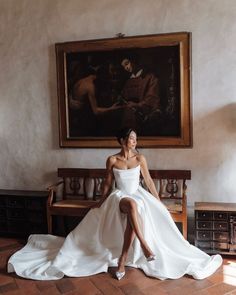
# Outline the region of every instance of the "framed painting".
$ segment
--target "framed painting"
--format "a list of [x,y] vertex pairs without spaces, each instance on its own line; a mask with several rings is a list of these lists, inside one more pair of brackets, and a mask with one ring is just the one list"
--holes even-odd
[[104,147],[108,148],[119,147],[115,136],[121,128],[130,127],[136,130],[139,138],[138,146],[142,148],[187,147],[192,147],[191,107],[190,98],[190,83],[191,61],[190,54],[191,34],[187,32],[113,38],[105,39],[68,42],[56,44],[57,78],[59,106],[59,119],[60,147],[89,148]]

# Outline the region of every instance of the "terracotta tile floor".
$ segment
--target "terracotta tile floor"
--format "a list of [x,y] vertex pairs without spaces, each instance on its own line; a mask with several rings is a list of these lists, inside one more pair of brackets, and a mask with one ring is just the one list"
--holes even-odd
[[6,274],[6,264],[9,256],[24,245],[24,240],[0,238],[0,294],[17,295],[25,294],[29,295],[38,294],[48,294],[52,295],[56,294],[85,295],[97,295],[101,294],[110,295],[155,295],[174,294],[189,295],[196,294],[207,295],[236,294],[236,257],[229,256],[224,258],[224,263],[220,269],[212,276],[204,280],[198,281],[186,276],[177,280],[168,280],[162,281],[146,277],[142,271],[131,268],[127,268],[127,274],[125,278],[120,281],[113,279],[114,269],[110,269],[110,273],[104,273],[84,278],[70,278],[66,277],[60,280],[54,281],[35,281],[23,279],[18,277],[14,274]]

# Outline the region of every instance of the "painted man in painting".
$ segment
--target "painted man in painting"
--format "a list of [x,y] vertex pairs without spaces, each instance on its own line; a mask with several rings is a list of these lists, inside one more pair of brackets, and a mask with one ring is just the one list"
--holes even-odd
[[71,120],[70,122],[73,127],[70,136],[95,136],[100,133],[99,126],[103,116],[116,110],[123,108],[115,103],[108,107],[100,107],[98,103],[97,93],[98,93],[96,86],[96,80],[99,79],[99,72],[102,66],[98,65],[90,65],[87,72],[85,76],[77,81],[74,85],[72,89],[71,95],[69,96],[70,116]]
[[121,101],[126,104],[126,108],[124,109],[122,121],[122,125],[126,126],[131,126],[137,130],[142,135],[154,135],[159,124],[160,120],[160,104],[159,89],[159,85],[157,77],[153,74],[144,70],[142,67],[140,67],[135,59],[131,57],[126,57],[121,60],[121,64],[124,70],[129,73],[129,78],[126,82],[123,89]]

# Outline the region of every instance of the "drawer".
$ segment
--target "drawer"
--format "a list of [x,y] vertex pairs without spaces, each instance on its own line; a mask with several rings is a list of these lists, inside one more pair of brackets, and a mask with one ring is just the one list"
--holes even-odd
[[0,219],[6,219],[6,215],[7,217],[6,213],[6,209],[2,208],[0,208]]
[[26,219],[26,216],[24,208],[20,209],[17,209],[13,208],[15,209],[11,208],[13,209],[8,209],[7,212],[7,217],[10,219],[17,219],[21,220],[24,219],[22,220]]
[[212,229],[212,221],[197,221],[196,224],[196,228],[199,229]]
[[7,206],[11,208],[24,208],[25,206],[25,202],[24,198],[16,197],[8,197],[7,202]]
[[28,218],[29,222],[36,222],[41,223],[46,222],[47,218],[45,213],[41,211],[32,211],[28,212]]
[[207,211],[196,211],[196,217],[197,219],[206,220],[211,220],[213,217],[213,212]]
[[229,251],[235,252],[236,255],[236,244],[229,244]]
[[28,209],[37,210],[41,210],[45,208],[46,208],[46,198],[44,202],[43,203],[42,199],[35,198],[31,198],[27,200],[26,201],[26,206]]
[[213,243],[213,249],[226,250],[230,249],[229,248],[229,244],[228,243],[214,242]]
[[6,198],[4,197],[0,197],[0,207],[5,207],[6,205]]
[[202,249],[212,249],[212,242],[208,241],[197,241],[196,244],[196,246]]
[[228,219],[228,214],[226,213],[218,212],[214,212],[213,217],[214,220],[222,220],[227,221]]
[[28,232],[28,223],[24,221],[15,221],[11,220],[10,222],[8,219],[8,232],[11,233],[21,234],[24,233],[24,234]]
[[8,231],[7,222],[5,221],[1,221],[0,219],[0,232],[3,233],[7,232]]
[[229,233],[227,232],[213,232],[213,239],[214,241],[227,242],[229,241]]
[[212,232],[210,231],[197,231],[196,234],[197,240],[201,240],[203,241],[208,240],[212,240]]
[[228,224],[227,222],[215,221],[213,223],[213,229],[216,230],[228,231]]
[[32,223],[28,226],[30,227],[29,230],[29,234],[36,233],[34,234],[39,233],[37,234],[43,233],[47,233],[47,224],[45,223]]

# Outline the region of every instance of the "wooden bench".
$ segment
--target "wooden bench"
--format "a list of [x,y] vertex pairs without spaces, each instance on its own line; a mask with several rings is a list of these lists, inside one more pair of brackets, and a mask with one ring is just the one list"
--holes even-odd
[[[101,190],[103,181],[106,176],[106,169],[94,169],[72,168],[58,168],[58,177],[62,179],[56,184],[49,187],[49,195],[47,205],[47,211],[48,233],[52,234],[52,216],[54,215],[71,216],[84,217],[89,210],[91,206],[101,198]],[[191,171],[187,170],[149,170],[153,179],[162,202],[165,203],[175,222],[180,222],[182,225],[182,232],[185,238],[187,238],[187,201],[186,192],[187,188],[186,181],[191,179]],[[143,179],[141,179],[140,184],[146,189]]]

